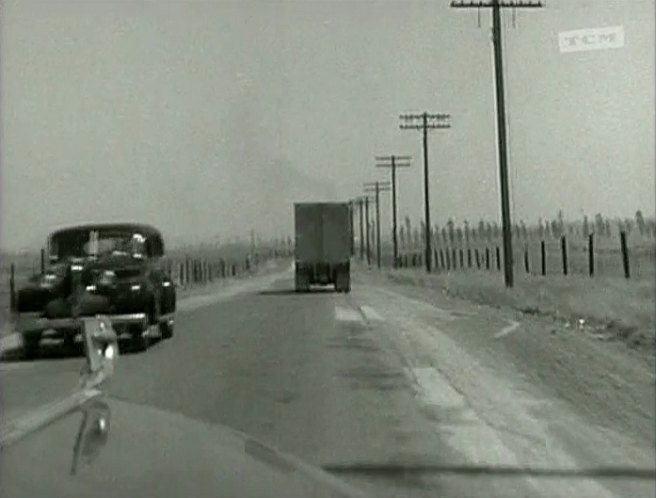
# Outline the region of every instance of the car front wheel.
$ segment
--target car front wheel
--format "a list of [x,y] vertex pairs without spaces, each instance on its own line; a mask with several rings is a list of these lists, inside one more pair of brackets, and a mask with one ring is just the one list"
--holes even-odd
[[150,339],[148,335],[148,325],[144,322],[143,324],[131,325],[129,328],[131,337],[131,341],[133,348],[137,351],[143,351],[147,350],[150,344]]
[[174,331],[174,320],[162,320],[159,325],[161,334],[163,339],[169,339],[173,337]]
[[33,359],[37,357],[39,351],[41,336],[40,334],[26,334],[22,336],[23,346],[23,354],[25,359]]

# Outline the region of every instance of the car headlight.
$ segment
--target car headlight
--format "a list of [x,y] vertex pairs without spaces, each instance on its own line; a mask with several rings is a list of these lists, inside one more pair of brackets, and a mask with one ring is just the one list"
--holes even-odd
[[43,275],[39,281],[39,286],[42,288],[52,288],[55,284],[57,280],[57,276],[51,273],[47,273]]
[[98,276],[95,285],[100,286],[112,286],[115,282],[116,276],[113,270],[105,270]]
[[133,291],[140,291],[141,289],[141,284],[138,283],[130,285],[130,290]]

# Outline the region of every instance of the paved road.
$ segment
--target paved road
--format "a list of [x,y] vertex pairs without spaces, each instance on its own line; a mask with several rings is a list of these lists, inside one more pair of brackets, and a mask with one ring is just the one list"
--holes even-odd
[[[350,295],[322,292],[299,295],[292,292],[292,272],[255,278],[211,296],[187,298],[181,305],[173,340],[157,344],[145,353],[122,355],[109,392],[117,398],[158,407],[212,423],[224,423],[332,471],[376,496],[513,497],[533,496],[622,497],[653,497],[656,491],[653,477],[643,475],[656,466],[654,451],[654,380],[647,364],[610,345],[594,343],[591,339],[552,333],[537,321],[526,321],[501,310],[488,309],[393,284],[359,269]],[[10,417],[74,386],[82,359],[61,356],[55,347],[35,362],[2,362],[2,417]]]

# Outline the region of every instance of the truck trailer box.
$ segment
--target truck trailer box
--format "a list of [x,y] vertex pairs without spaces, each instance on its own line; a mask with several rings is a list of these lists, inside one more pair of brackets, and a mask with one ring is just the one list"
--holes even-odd
[[350,292],[351,218],[349,203],[325,202],[323,203],[294,203],[296,290],[301,291],[308,291],[311,284],[334,284],[337,291]]

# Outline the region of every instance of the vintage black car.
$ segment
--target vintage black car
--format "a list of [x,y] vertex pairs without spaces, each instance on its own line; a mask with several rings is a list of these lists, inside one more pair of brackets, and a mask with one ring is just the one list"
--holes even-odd
[[169,274],[164,256],[164,243],[160,232],[150,225],[130,223],[115,224],[91,224],[74,226],[55,231],[48,238],[48,266],[42,274],[34,276],[28,283],[17,291],[14,310],[14,316],[17,330],[22,336],[26,356],[34,356],[38,351],[40,341],[44,336],[62,338],[71,347],[80,331],[80,317],[102,314],[110,317],[113,326],[121,335],[128,334],[137,350],[146,350],[154,334],[166,338],[172,337],[176,304],[176,287]]

